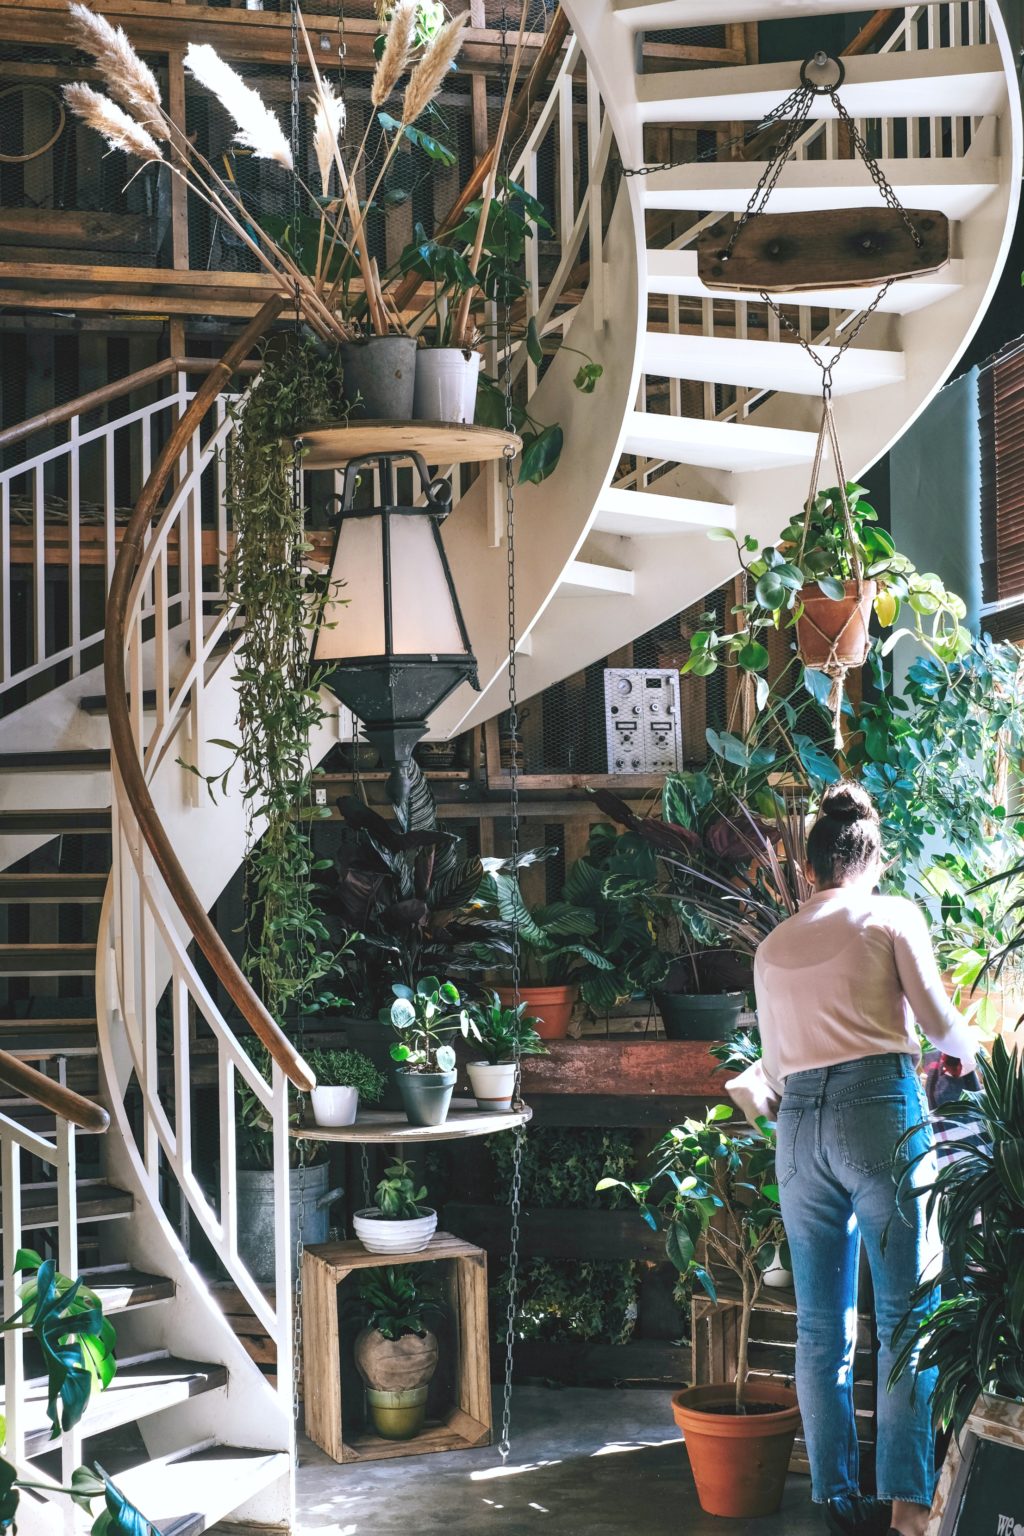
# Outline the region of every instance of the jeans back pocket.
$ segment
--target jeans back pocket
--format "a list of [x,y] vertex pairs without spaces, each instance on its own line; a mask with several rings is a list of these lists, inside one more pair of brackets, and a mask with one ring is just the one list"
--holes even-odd
[[899,1092],[841,1101],[834,1104],[838,1138],[842,1157],[851,1170],[868,1175],[876,1175],[892,1169],[898,1144],[908,1128],[908,1108],[906,1096]]
[[796,1172],[796,1145],[798,1133],[806,1109],[802,1106],[787,1105],[783,1103],[779,1109],[776,1124],[776,1179],[780,1188],[788,1184]]

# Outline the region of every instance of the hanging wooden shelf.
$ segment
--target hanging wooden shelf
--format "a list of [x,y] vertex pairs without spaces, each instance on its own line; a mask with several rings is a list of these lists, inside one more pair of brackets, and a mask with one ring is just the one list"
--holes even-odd
[[337,469],[357,458],[418,453],[432,466],[501,460],[510,448],[515,455],[521,450],[522,440],[516,435],[485,426],[426,421],[405,422],[367,420],[319,427],[296,434],[304,449],[303,468],[310,470]]
[[360,1111],[353,1125],[330,1128],[309,1124],[292,1128],[290,1134],[294,1139],[339,1143],[412,1143],[426,1141],[446,1141],[489,1135],[523,1126],[532,1118],[532,1111],[528,1106],[519,1112],[481,1112],[474,1102],[461,1104],[456,1101],[452,1103],[447,1120],[442,1125],[422,1127],[409,1124],[402,1111],[372,1110]]
[[802,213],[756,213],[747,220],[727,261],[722,258],[734,226],[728,219],[702,231],[697,240],[698,276],[706,287],[725,292],[807,290],[878,285],[886,281],[936,272],[948,263],[950,252],[949,227],[947,216],[936,210],[907,209],[906,215],[919,235],[920,245],[914,241],[902,211],[890,208],[845,208]]

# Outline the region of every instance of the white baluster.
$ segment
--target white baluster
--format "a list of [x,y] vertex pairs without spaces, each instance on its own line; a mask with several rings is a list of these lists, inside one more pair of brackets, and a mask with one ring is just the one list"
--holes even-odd
[[[22,1242],[22,1193],[20,1148],[11,1135],[0,1132],[0,1185],[2,1189],[3,1229],[2,1239],[4,1311],[9,1316],[15,1311],[18,1278],[15,1274],[17,1254]],[[25,1449],[22,1408],[25,1398],[25,1369],[21,1330],[13,1330],[4,1334],[5,1381],[4,1386],[6,1429],[5,1455],[16,1464],[23,1462]]]
[[595,332],[599,335],[603,332],[606,318],[605,277],[603,254],[602,193],[602,179],[600,149],[601,133],[601,99],[593,74],[588,63],[586,78],[587,145],[588,151],[588,241],[590,260],[590,289],[592,300]]
[[7,683],[11,677],[12,662],[11,657],[11,562],[10,521],[10,480],[5,476],[0,482],[0,682]]
[[33,494],[33,659],[38,666],[46,657],[45,556],[45,487],[43,466],[37,463],[32,472]]
[[68,446],[68,521],[69,557],[68,581],[69,603],[69,643],[72,649],[70,664],[71,676],[77,676],[80,670],[82,637],[81,620],[80,499],[80,417],[76,414],[70,419]]

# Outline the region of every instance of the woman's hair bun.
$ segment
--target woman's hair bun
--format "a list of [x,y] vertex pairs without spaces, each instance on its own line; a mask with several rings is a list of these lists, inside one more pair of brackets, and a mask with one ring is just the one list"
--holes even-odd
[[859,821],[878,821],[878,813],[870,796],[860,784],[854,781],[843,781],[827,787],[822,797],[818,813],[819,817],[826,816],[837,822],[852,823]]

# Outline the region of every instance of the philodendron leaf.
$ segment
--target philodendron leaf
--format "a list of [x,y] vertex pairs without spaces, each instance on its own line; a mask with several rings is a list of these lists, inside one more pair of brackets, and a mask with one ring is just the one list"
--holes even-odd
[[829,576],[822,576],[817,583],[820,591],[828,598],[838,601],[843,599],[846,595],[844,583],[835,577]]
[[593,361],[582,364],[579,368],[573,380],[575,388],[582,393],[587,394],[593,393],[597,382],[603,374],[603,366]]
[[16,1519],[20,1498],[19,1490],[14,1486],[17,1475],[15,1467],[0,1457],[0,1534],[16,1530]]
[[110,1479],[97,1467],[104,1481],[105,1509],[94,1523],[91,1536],[160,1536],[158,1529],[133,1505],[124,1496]]
[[538,433],[524,432],[519,477],[519,482],[539,484],[551,474],[557,466],[562,452],[564,436],[561,426],[556,422],[545,427]]
[[768,570],[758,581],[755,588],[755,596],[757,601],[763,608],[774,611],[782,607],[786,600],[787,589],[781,578],[774,571]]
[[535,317],[531,316],[527,328],[525,342],[528,355],[533,364],[539,367],[543,363],[544,357],[543,349]]
[[735,543],[735,535],[730,529],[722,527],[715,527],[707,530],[707,538],[714,541]]

